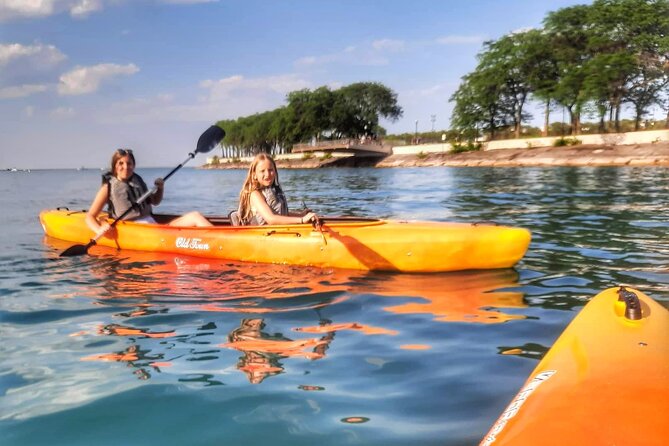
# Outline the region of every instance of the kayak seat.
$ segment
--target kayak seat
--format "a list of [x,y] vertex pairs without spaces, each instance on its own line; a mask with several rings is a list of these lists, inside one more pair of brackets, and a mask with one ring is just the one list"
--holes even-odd
[[228,215],[230,222],[231,226],[241,226],[241,220],[240,220],[238,211],[231,211]]

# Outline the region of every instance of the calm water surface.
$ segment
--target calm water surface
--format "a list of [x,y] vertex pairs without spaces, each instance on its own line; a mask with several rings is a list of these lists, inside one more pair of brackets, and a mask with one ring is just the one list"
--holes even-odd
[[[635,286],[669,307],[668,170],[656,168],[421,168],[393,169],[283,170],[280,177],[292,207],[301,207],[301,200],[319,213],[413,219],[496,222],[529,228],[534,238],[527,256],[512,270],[423,275],[385,274],[200,260],[186,257],[93,249],[90,256],[59,258],[58,254],[71,244],[44,238],[37,217],[40,210],[60,206],[85,210],[101,181],[97,170],[1,172],[0,299],[0,437],[3,445],[57,444],[78,445],[154,444],[175,445],[463,445],[477,444],[549,347],[588,299],[603,289],[623,283]],[[184,169],[167,182],[165,199],[159,210],[176,213],[194,209],[223,215],[234,208],[244,172]],[[170,169],[139,170],[147,181]]]

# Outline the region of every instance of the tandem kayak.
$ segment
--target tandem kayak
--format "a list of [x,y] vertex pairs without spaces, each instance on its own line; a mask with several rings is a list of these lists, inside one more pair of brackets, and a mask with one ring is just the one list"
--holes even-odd
[[501,415],[480,444],[485,445],[666,445],[669,437],[669,311],[639,291],[623,287],[607,289],[594,297],[581,311],[562,334],[535,369],[520,391]]
[[[320,230],[308,224],[261,226],[232,226],[226,217],[206,217],[213,223],[214,227],[174,227],[163,224],[153,224],[119,221],[114,231],[98,240],[97,245],[120,249],[183,254],[199,257],[266,263],[365,270],[407,272],[440,272],[477,269],[511,268],[525,255],[532,237],[527,229],[489,224],[386,220],[344,217],[324,217]],[[46,236],[76,243],[88,243],[95,234],[85,224],[85,211],[73,211],[60,208],[40,212],[40,220]],[[153,215],[158,222],[166,222],[175,217],[171,215]]]

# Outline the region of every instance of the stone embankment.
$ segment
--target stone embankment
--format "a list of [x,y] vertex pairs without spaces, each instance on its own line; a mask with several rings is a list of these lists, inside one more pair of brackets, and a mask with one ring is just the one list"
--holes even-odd
[[390,155],[377,163],[375,167],[453,166],[455,167],[484,166],[515,167],[540,166],[669,166],[669,142],[627,145],[582,145],[567,147],[542,147],[527,149],[504,149],[458,153],[436,153],[398,154]]
[[[277,168],[319,168],[333,166],[343,166],[402,167],[419,167],[442,166],[465,167],[513,167],[546,166],[669,166],[669,142],[662,142],[628,145],[582,145],[567,147],[544,147],[516,149],[503,149],[457,153],[442,152],[438,153],[393,154],[373,162],[359,163],[342,163],[335,158],[323,159],[315,157],[308,159],[277,159]],[[248,160],[235,163],[225,162],[218,165],[205,165],[204,168],[217,169],[247,169],[249,165]]]

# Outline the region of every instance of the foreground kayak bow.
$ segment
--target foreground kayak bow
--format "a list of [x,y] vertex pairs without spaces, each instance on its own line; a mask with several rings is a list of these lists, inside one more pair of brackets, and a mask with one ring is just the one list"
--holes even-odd
[[669,425],[667,417],[669,410],[669,311],[641,292],[621,286],[603,291],[588,303],[565,330],[532,373],[524,386],[501,415],[483,440],[480,445],[665,445],[669,438]]

